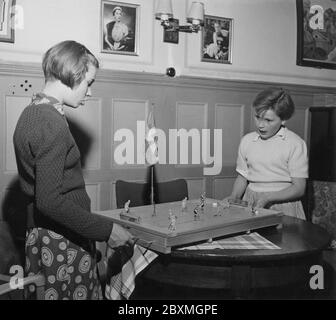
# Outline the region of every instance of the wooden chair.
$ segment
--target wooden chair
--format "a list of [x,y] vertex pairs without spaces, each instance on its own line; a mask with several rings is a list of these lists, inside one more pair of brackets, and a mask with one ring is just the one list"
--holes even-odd
[[177,180],[173,180],[164,182],[155,183],[154,186],[154,199],[155,203],[165,203],[169,202],[180,201],[184,199],[184,198],[188,198],[188,188],[187,183],[185,179],[175,179]]
[[[151,188],[149,183],[145,183],[129,182],[121,180],[116,180],[116,196],[117,208],[123,208],[125,203],[129,200],[131,201],[131,207],[149,205],[150,203]],[[178,179],[164,182],[154,182],[154,199],[155,203],[163,203],[183,200],[186,196],[188,199],[188,191],[187,182],[183,179]]]
[[131,201],[131,207],[137,206],[150,205],[150,185],[147,183],[143,183],[131,182],[120,180],[116,180],[116,196],[117,208],[123,208],[125,203],[129,200]]

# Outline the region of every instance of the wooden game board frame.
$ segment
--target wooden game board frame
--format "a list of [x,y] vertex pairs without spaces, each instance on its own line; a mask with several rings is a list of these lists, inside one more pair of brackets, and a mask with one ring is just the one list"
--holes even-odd
[[[139,223],[138,219],[141,214],[137,215],[137,212],[140,212],[147,208],[153,212],[153,206],[144,206],[131,208],[136,219],[126,220],[121,217],[123,210],[119,209],[95,212],[102,215],[127,228],[134,237],[138,239],[137,243],[147,248],[166,254],[171,253],[172,247],[185,245],[206,240],[234,234],[282,224],[282,219],[283,213],[281,212],[265,209],[257,209],[261,212],[267,213],[267,216],[261,215],[247,216],[247,219],[230,222],[223,222],[210,226],[203,226],[201,222],[199,224],[195,223],[193,230],[186,230],[182,232],[171,232],[167,229],[143,222]],[[242,207],[238,205],[231,205],[235,207]],[[169,204],[160,204],[167,205],[167,209]],[[172,205],[177,203],[169,203]],[[212,200],[207,198],[207,201]]]

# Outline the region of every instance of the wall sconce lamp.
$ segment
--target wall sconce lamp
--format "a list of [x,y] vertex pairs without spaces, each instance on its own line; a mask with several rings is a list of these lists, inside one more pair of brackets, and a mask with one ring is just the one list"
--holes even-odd
[[172,31],[192,33],[193,32],[197,33],[204,24],[204,4],[200,2],[192,2],[187,18],[188,25],[179,25],[175,23],[173,25],[172,20],[173,20],[172,1],[170,0],[157,0],[157,10],[156,8],[155,18],[161,21],[161,24],[166,31]]

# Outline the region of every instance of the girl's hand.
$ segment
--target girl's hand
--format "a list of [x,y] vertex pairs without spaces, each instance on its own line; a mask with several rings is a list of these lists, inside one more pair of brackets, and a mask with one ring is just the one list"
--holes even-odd
[[133,243],[133,236],[123,227],[116,223],[114,223],[110,237],[108,241],[108,245],[111,247],[113,247],[121,245],[127,243]]
[[270,201],[267,196],[262,195],[256,202],[255,205],[255,207],[260,208],[265,208],[270,202]]

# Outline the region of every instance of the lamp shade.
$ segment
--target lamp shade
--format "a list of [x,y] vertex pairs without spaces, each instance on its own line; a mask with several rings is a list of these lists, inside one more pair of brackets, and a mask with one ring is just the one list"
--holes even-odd
[[157,0],[157,6],[155,14],[156,19],[161,19],[162,17],[163,16],[167,18],[171,18],[173,17],[172,2],[171,0]]
[[187,19],[188,22],[193,23],[195,20],[198,21],[201,25],[204,21],[204,4],[201,2],[192,2],[190,10],[188,14]]

